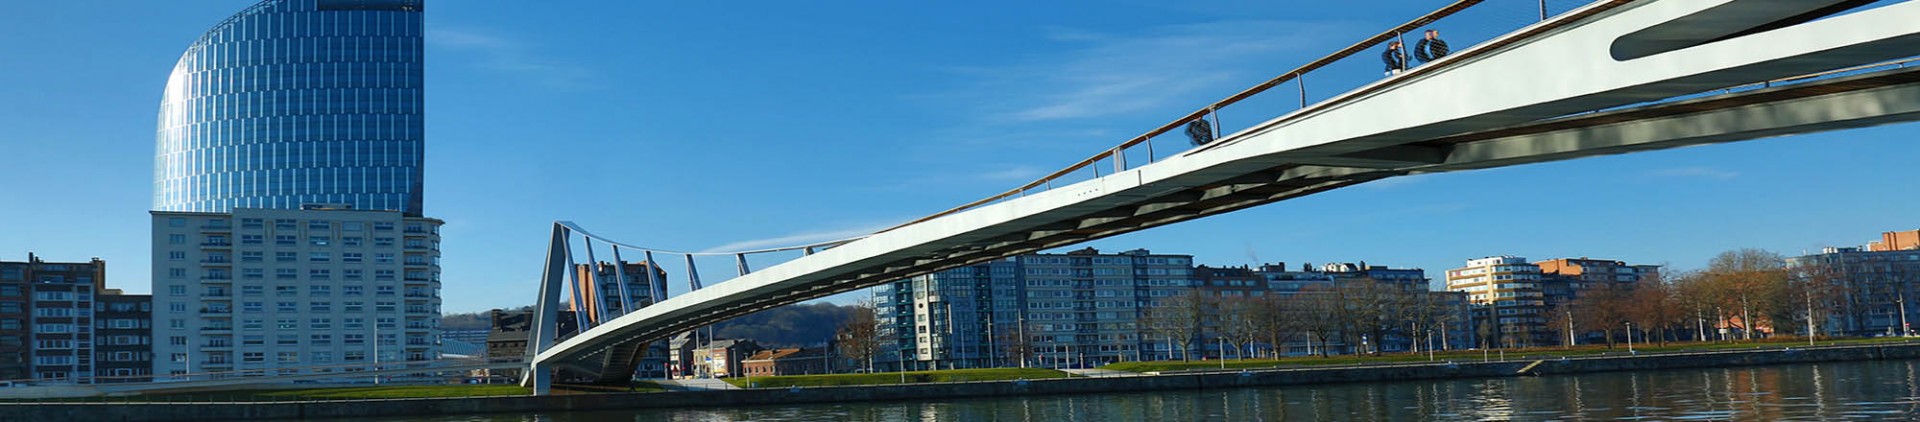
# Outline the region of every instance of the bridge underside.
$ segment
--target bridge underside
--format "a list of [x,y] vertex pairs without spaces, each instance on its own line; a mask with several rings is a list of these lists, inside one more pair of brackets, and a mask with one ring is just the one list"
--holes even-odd
[[[1248,208],[1395,176],[1486,168],[1920,120],[1920,70],[1899,69],[1615,109],[1620,106],[1906,57],[1920,51],[1920,36],[1909,22],[1920,15],[1920,5],[1904,3],[1813,22],[1781,24],[1845,1],[1731,1],[1657,0],[1604,2],[1459,53],[1435,63],[1234,134],[1205,147],[1160,162],[881,233],[646,307],[539,353],[538,362],[583,360],[616,344],[653,339],[763,309],[869,287],[922,274]],[[1674,28],[1669,23],[1718,14],[1745,16]],[[1549,65],[1564,72],[1514,77]]]

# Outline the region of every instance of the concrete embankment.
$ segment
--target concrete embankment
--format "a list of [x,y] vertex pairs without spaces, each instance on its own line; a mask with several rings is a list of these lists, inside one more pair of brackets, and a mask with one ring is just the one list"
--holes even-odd
[[1161,375],[1019,381],[652,393],[620,393],[550,396],[247,403],[68,403],[0,404],[0,421],[187,421],[386,417],[496,413],[523,413],[677,407],[707,407],[891,400],[909,400],[1226,388],[1359,382],[1516,376],[1523,367],[1536,374],[1553,374],[1871,360],[1920,359],[1920,344],[1883,345],[1730,351],[1493,362],[1432,363],[1321,368],[1182,373]]

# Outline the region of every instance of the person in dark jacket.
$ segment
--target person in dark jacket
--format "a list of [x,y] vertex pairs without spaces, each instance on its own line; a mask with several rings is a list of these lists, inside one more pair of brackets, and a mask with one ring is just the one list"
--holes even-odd
[[1416,58],[1425,63],[1440,59],[1450,53],[1450,49],[1447,43],[1438,37],[1437,30],[1430,29],[1425,31],[1423,39],[1419,40],[1414,48],[1414,54]]
[[1390,76],[1397,75],[1406,69],[1406,60],[1404,52],[1402,48],[1402,43],[1398,41],[1389,42],[1387,50],[1382,54],[1381,58],[1386,66],[1385,76]]

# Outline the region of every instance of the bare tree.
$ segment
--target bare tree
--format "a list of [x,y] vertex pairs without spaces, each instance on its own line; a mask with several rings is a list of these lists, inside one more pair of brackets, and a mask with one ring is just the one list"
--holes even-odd
[[1741,249],[1721,253],[1710,260],[1706,275],[1716,288],[1724,292],[1724,305],[1738,310],[1743,339],[1752,340],[1755,331],[1760,328],[1756,316],[1768,316],[1780,303],[1779,297],[1785,290],[1788,275],[1784,267],[1784,260],[1778,253],[1757,249]]
[[1599,331],[1605,333],[1606,344],[1611,349],[1615,343],[1614,329],[1626,329],[1622,322],[1627,322],[1629,293],[1628,287],[1608,282],[1601,282],[1590,286],[1580,292],[1580,296],[1572,302],[1574,310],[1572,321],[1577,330],[1584,332]]
[[836,334],[839,350],[842,356],[865,364],[867,371],[873,371],[875,358],[880,351],[880,323],[875,305],[871,300],[863,300],[853,305],[855,309],[850,320],[843,324]]
[[1156,300],[1153,305],[1142,309],[1140,325],[1147,331],[1165,338],[1180,350],[1182,360],[1189,360],[1194,342],[1204,333],[1207,316],[1212,300],[1197,292],[1189,291],[1176,296]]
[[1020,367],[1027,368],[1034,352],[1033,342],[1030,335],[1025,334],[1033,330],[1029,323],[1022,321],[1015,326],[1001,328],[994,334],[999,347],[1005,356],[1017,358]]
[[[1234,346],[1236,358],[1246,359],[1255,342],[1260,340],[1267,328],[1263,314],[1268,306],[1263,297],[1233,296],[1218,299],[1216,326],[1219,335]],[[1223,350],[1221,357],[1227,356]]]
[[1676,295],[1674,286],[1657,277],[1648,277],[1641,280],[1633,287],[1627,298],[1627,318],[1651,332],[1658,331],[1657,340],[1662,345],[1672,340],[1672,334],[1675,327],[1687,319]]
[[1790,277],[1784,297],[1789,302],[1782,305],[1780,311],[1792,310],[1788,315],[1775,317],[1781,320],[1797,320],[1802,322],[1804,334],[1810,337],[1822,335],[1823,319],[1836,313],[1835,309],[1851,292],[1839,268],[1833,263],[1821,260],[1807,262],[1802,262],[1790,268]]

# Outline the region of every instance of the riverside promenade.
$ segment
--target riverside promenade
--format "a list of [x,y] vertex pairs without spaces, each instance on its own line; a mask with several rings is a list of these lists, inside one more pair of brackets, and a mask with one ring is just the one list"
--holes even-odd
[[1535,359],[1510,358],[1503,361],[1405,363],[1275,369],[1220,370],[1128,375],[1102,372],[1101,376],[1058,379],[830,387],[776,388],[648,393],[626,393],[414,399],[272,402],[128,403],[0,403],[0,421],[86,420],[91,421],[171,421],[272,420],[546,412],[656,408],[684,408],[896,400],[915,400],[1180,390],[1200,390],[1363,382],[1554,375],[1583,373],[1851,361],[1920,359],[1920,343],[1775,348]]

